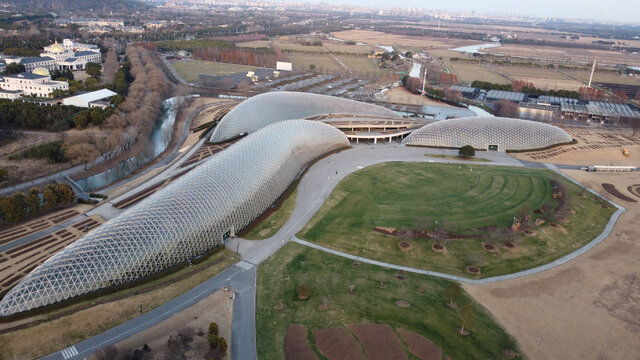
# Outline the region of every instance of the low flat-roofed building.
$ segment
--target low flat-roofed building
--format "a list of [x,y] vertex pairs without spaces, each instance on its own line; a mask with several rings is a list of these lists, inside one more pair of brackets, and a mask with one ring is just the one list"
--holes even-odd
[[480,90],[481,89],[473,87],[467,86],[451,86],[450,89],[455,91],[459,91],[462,95],[464,97],[470,99],[474,99],[478,97]]
[[531,119],[545,121],[551,121],[559,112],[560,106],[556,105],[540,104],[531,103],[527,102],[523,102],[519,104],[519,114],[520,118],[527,119]]
[[95,91],[86,93],[70,97],[63,99],[63,105],[67,105],[87,108],[94,107],[106,108],[109,104],[106,100],[107,100],[116,95],[116,93],[108,89],[102,89]]
[[37,68],[44,68],[51,71],[56,69],[56,62],[53,58],[46,56],[42,57],[22,58],[19,63],[20,64],[24,65],[26,72],[31,72]]
[[22,91],[18,90],[0,90],[0,99],[5,99],[12,100],[12,101],[22,97]]
[[57,90],[61,90],[65,91],[69,89],[69,84],[65,81],[52,81],[51,78],[46,69],[42,68],[34,69],[34,73],[27,72],[10,75],[5,75],[0,77],[0,89],[7,91],[20,91],[23,96],[33,96],[45,98],[51,97],[53,92]]
[[487,91],[486,100],[491,101],[506,100],[515,102],[519,103],[527,100],[528,96],[524,93],[508,91],[496,90]]

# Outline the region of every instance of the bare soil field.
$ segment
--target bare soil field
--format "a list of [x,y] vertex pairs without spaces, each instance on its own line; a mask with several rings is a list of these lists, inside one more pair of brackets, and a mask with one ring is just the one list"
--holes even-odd
[[433,49],[447,49],[474,44],[478,42],[471,40],[447,39],[442,38],[422,37],[387,34],[382,32],[366,30],[349,30],[333,33],[332,35],[337,38],[345,40],[349,40],[375,45],[393,46],[403,49],[422,49],[426,50]]
[[[631,359],[640,354],[640,271],[637,260],[640,256],[640,244],[637,240],[640,236],[640,204],[625,203],[626,211],[619,219],[610,236],[589,252],[556,268],[531,276],[491,284],[463,286],[474,298],[484,305],[518,342],[526,356],[532,359]],[[594,190],[603,193],[601,184],[605,182],[613,184],[623,193],[627,193],[627,187],[638,182],[636,174],[606,174],[569,170],[564,172]],[[608,199],[617,200],[608,194],[604,194]]]
[[[585,166],[594,165],[605,165],[638,166],[640,163],[640,136],[632,136],[632,130],[612,130],[567,128],[565,129],[578,143],[571,145],[558,147],[546,150],[528,153],[514,154],[516,158],[529,161],[573,165],[581,165]],[[623,155],[623,149],[629,150],[629,156]]]
[[481,65],[461,62],[449,62],[445,65],[458,77],[459,82],[466,83],[471,83],[476,80],[502,84],[509,84],[511,81],[486,67]]
[[488,53],[510,56],[519,56],[535,58],[541,58],[568,61],[572,62],[579,61],[589,64],[595,59],[602,63],[609,64],[624,64],[636,66],[640,66],[640,56],[612,51],[584,49],[563,48],[559,47],[518,45],[514,44],[509,44],[484,50]]
[[190,60],[185,60],[172,62],[172,64],[177,73],[187,82],[197,82],[200,74],[207,74],[222,75],[255,70],[258,67],[251,66],[231,64],[208,61],[196,60]]
[[386,98],[381,101],[403,104],[416,105],[429,105],[447,107],[454,107],[450,105],[442,102],[441,102],[430,99],[427,97],[414,94],[402,87],[397,87],[387,92]]
[[287,360],[316,360],[317,358],[310,346],[307,337],[307,331],[304,326],[295,324],[290,324],[285,335],[285,355]]
[[412,331],[400,328],[398,331],[401,334],[411,353],[422,360],[438,360],[442,359],[442,350],[437,346],[429,340],[422,336]]
[[365,359],[360,348],[353,337],[348,331],[341,327],[330,327],[332,328],[316,329],[313,332],[315,342],[322,354],[330,360],[356,360]]
[[[192,351],[187,352],[185,359],[190,360],[202,359],[209,350],[207,339],[208,327],[211,322],[216,322],[219,329],[219,336],[224,337],[229,347],[223,358],[225,360],[230,359],[231,350],[231,332],[233,308],[232,292],[227,292],[222,288],[192,306],[174,315],[168,319],[120,342],[115,345],[120,352],[142,348],[146,343],[152,351],[147,356],[153,359],[162,358],[165,352],[168,338],[177,331],[189,328],[194,329],[193,340],[190,344]],[[89,358],[92,360],[98,359],[95,355]]]
[[[627,85],[640,85],[640,78],[636,77],[631,77],[627,75],[620,75],[615,73],[605,72],[595,72],[593,76],[593,83],[611,83]],[[590,71],[574,71],[562,70],[567,74],[588,83],[590,75]]]
[[389,325],[371,324],[357,324],[348,326],[358,339],[361,344],[368,359],[373,360],[401,360],[408,359],[402,344],[396,335],[394,331]]

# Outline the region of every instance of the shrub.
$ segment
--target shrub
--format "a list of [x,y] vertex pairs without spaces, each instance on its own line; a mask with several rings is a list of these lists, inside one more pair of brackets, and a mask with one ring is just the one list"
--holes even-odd
[[209,346],[211,349],[215,349],[219,344],[219,339],[217,335],[213,334],[209,334],[208,337],[208,342]]
[[61,148],[62,146],[62,141],[60,140],[41,144],[28,148],[20,152],[9,157],[10,160],[18,160],[27,158],[30,159],[47,159],[50,163],[54,163],[65,162],[67,161]]
[[219,335],[219,331],[217,323],[213,322],[211,322],[209,326],[209,328],[208,330],[209,334]]
[[4,169],[0,168],[0,182],[2,182],[8,179],[8,172]]
[[90,193],[89,196],[93,198],[99,198],[106,199],[107,197],[108,196],[100,193]]
[[221,337],[219,340],[218,344],[220,352],[223,353],[225,353],[227,349],[228,346],[226,341],[225,338]]
[[300,284],[296,289],[297,295],[299,300],[305,300],[309,299],[311,293],[307,285],[305,284]]
[[466,157],[471,157],[475,156],[475,149],[471,146],[469,145],[465,145],[459,149],[459,156]]

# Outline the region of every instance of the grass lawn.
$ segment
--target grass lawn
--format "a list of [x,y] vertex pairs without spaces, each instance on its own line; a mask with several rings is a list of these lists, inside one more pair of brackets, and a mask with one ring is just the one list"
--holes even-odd
[[[350,324],[369,323],[388,324],[396,330],[402,328],[416,332],[429,339],[443,350],[444,355],[456,359],[504,359],[503,348],[518,351],[512,338],[498,326],[486,310],[463,293],[457,304],[472,303],[475,317],[474,330],[467,336],[458,335],[457,311],[446,305],[445,289],[451,282],[422,275],[406,274],[404,280],[395,279],[396,271],[366,264],[352,266],[352,261],[293,243],[289,243],[258,267],[257,284],[256,335],[259,359],[284,359],[284,339],[287,327],[292,323],[303,325],[307,328],[309,342],[319,358],[323,359],[313,340],[312,330],[334,326],[345,327]],[[312,296],[306,301],[297,300],[295,287],[305,283],[309,288]],[[401,308],[394,304],[399,299],[409,302],[410,308]],[[287,306],[284,310],[277,310],[273,307],[281,303]],[[324,311],[318,310],[322,303],[329,305],[329,309]],[[353,295],[348,294],[349,286],[355,286]],[[387,287],[379,288],[380,281],[384,282]]]
[[230,74],[240,72],[252,71],[258,68],[257,67],[251,66],[231,64],[198,60],[184,60],[182,61],[178,61],[172,62],[172,64],[177,73],[187,82],[195,82],[199,79],[199,74],[206,74],[219,75]]
[[[159,279],[128,289],[123,290],[98,298],[79,303],[38,316],[47,318],[57,313],[63,312],[76,307],[84,305],[88,302],[96,305],[86,309],[52,320],[33,326],[0,335],[0,359],[15,359],[38,358],[76,343],[123,323],[140,315],[140,303],[146,312],[195,287],[219,273],[238,260],[233,253],[227,250],[217,253],[212,255],[202,263],[184,268]],[[122,299],[97,305],[98,301],[114,298],[129,294],[139,294]],[[170,280],[171,284],[147,292],[139,293],[145,289]],[[179,280],[171,280],[202,266],[203,270]]]
[[273,211],[270,215],[257,224],[246,234],[242,235],[242,238],[253,240],[260,240],[268,238],[274,235],[286,222],[290,217],[295,207],[297,195],[297,189],[290,193],[278,208]]
[[382,74],[382,70],[378,67],[374,60],[369,58],[365,56],[351,56],[337,55],[342,62],[353,70],[356,74],[365,75],[370,75]]
[[[298,237],[337,250],[391,263],[475,278],[512,273],[551,262],[561,256],[571,252],[595,238],[603,229],[614,210],[611,206],[603,208],[599,199],[589,193],[583,197],[575,195],[582,189],[549,170],[506,167],[394,162],[376,165],[351,174],[338,185],[318,212],[299,233]],[[432,240],[426,238],[404,239],[372,231],[374,226],[427,231],[435,229],[437,220],[439,229],[465,237],[446,241],[446,252],[432,251]],[[532,216],[531,234],[507,234],[517,246],[506,250],[503,246],[507,235],[487,228],[491,226],[504,229],[510,227],[515,217]],[[559,201],[552,198],[551,178],[557,180],[566,191],[565,205],[556,213]],[[545,217],[552,212],[561,228],[550,227],[552,217],[538,227],[534,223],[536,219]],[[481,268],[481,274],[469,274],[466,267],[475,264]],[[494,244],[498,252],[489,252],[483,248],[482,242]],[[412,248],[401,250],[399,245],[401,241],[409,243]],[[541,214],[535,213],[536,209],[544,209]]]
[[462,62],[447,62],[446,65],[458,78],[460,82],[467,83],[471,83],[476,80],[502,84],[509,84],[512,82],[507,79],[481,65]]
[[455,155],[430,154],[425,154],[425,156],[429,157],[440,158],[456,160],[464,161],[485,162],[490,162],[492,161],[488,159],[475,157],[467,158],[461,156]]
[[313,64],[317,71],[327,71],[331,72],[340,71],[344,71],[344,69],[332,58],[327,54],[323,56],[319,55],[303,54],[298,54],[288,53],[286,56],[287,60],[293,64],[293,68],[298,71],[309,71],[309,66]]

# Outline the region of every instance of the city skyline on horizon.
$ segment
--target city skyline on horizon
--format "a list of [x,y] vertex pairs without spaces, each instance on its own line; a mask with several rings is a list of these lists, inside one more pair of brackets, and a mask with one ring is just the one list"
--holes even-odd
[[488,0],[481,2],[477,2],[469,0],[456,0],[447,2],[447,7],[439,7],[440,3],[429,3],[419,0],[407,0],[401,4],[384,2],[380,0],[354,0],[348,3],[343,0],[294,0],[298,2],[320,4],[361,6],[385,9],[402,7],[403,8],[419,8],[427,10],[456,12],[484,14],[546,18],[553,18],[576,19],[640,24],[637,14],[640,13],[640,2],[632,3],[618,0],[616,4],[597,2],[593,0],[587,0],[580,6],[563,2],[558,3],[550,0],[540,0],[529,3],[515,3],[511,1],[499,0]]

